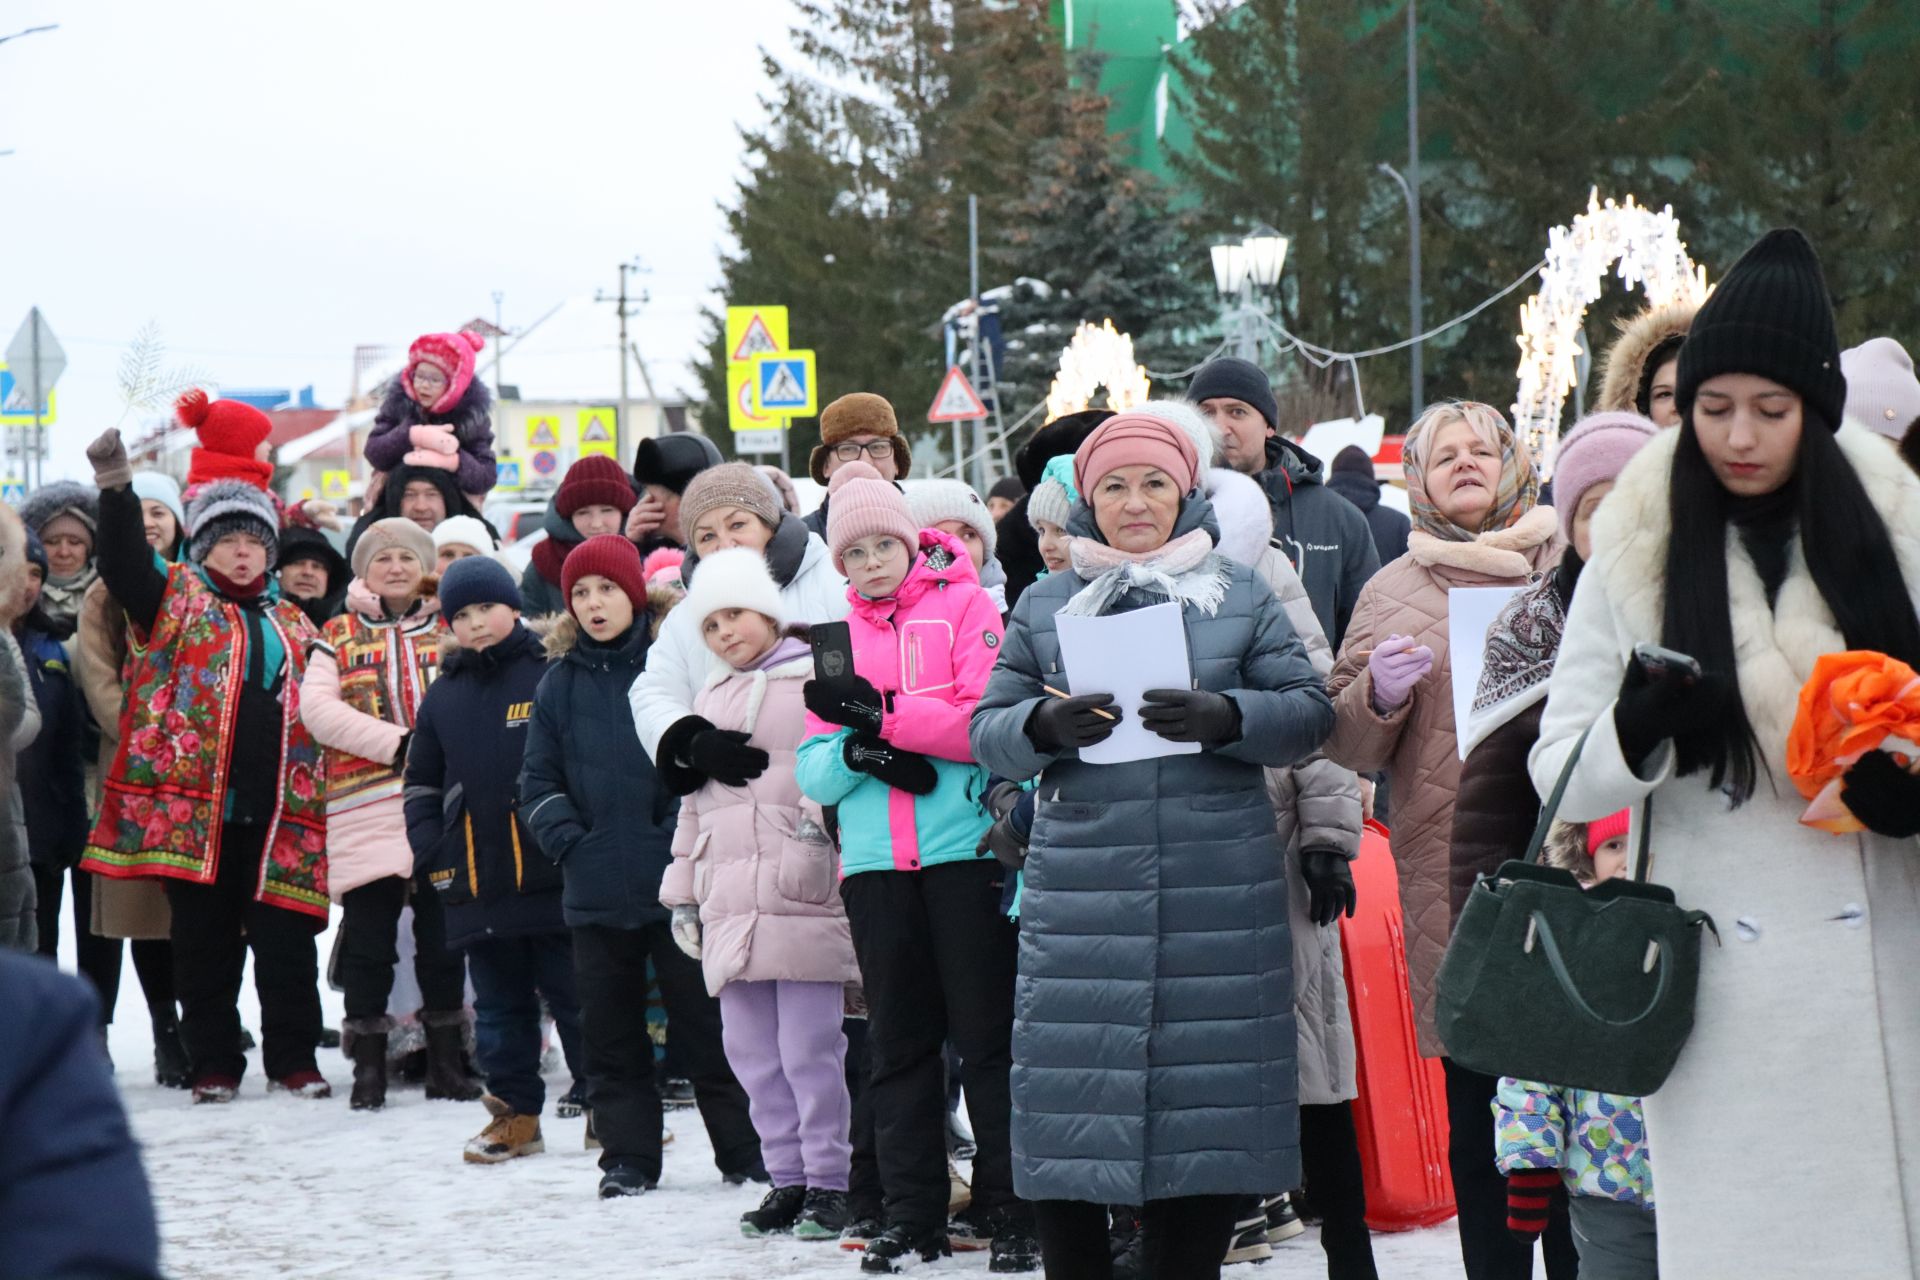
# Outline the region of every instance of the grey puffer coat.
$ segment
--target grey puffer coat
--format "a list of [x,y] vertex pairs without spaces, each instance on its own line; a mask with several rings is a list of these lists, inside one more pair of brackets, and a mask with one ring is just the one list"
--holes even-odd
[[[1048,685],[1065,682],[1054,615],[1086,581],[1069,571],[1043,579],[1021,597],[1003,642],[1000,661],[972,720],[971,743],[978,759],[1004,778],[1041,778],[1023,893],[1015,1007],[1012,1138],[1015,1190],[1023,1198],[1135,1204],[1178,1196],[1244,1194],[1295,1184],[1300,1175],[1291,944],[1285,872],[1262,767],[1290,765],[1313,751],[1332,728],[1331,704],[1278,598],[1252,570],[1216,557],[1206,563],[1226,577],[1225,598],[1215,613],[1184,607],[1195,686],[1231,696],[1242,715],[1242,738],[1217,751],[1098,766],[1038,749],[1025,730]],[[1217,528],[1204,498],[1188,497],[1173,534]],[[1164,599],[1132,594],[1118,608],[1141,608]]]
[[10,630],[0,629],[0,947],[32,952],[37,946],[36,894],[23,809],[15,777],[16,752],[30,744],[39,731],[40,717],[27,680],[25,662]]

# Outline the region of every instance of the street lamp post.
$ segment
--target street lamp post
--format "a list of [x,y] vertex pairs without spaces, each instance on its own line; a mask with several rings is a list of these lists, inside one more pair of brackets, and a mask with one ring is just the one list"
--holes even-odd
[[1227,319],[1231,321],[1236,356],[1258,364],[1258,321],[1264,313],[1262,295],[1277,288],[1289,247],[1288,238],[1262,224],[1240,242],[1213,245],[1210,250],[1218,294],[1232,309]]
[[[1409,310],[1412,337],[1417,339],[1423,331],[1422,273],[1420,245],[1420,213],[1417,195],[1407,179],[1390,164],[1380,163],[1377,169],[1398,183],[1404,195],[1408,210],[1409,222]],[[1422,342],[1415,341],[1409,346],[1410,377],[1412,416],[1417,418],[1424,409]]]

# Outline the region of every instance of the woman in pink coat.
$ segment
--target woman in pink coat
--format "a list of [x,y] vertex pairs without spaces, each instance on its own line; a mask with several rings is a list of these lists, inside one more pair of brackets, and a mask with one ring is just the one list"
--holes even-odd
[[760,1208],[742,1217],[743,1231],[752,1236],[791,1229],[802,1240],[836,1239],[845,1222],[851,1149],[848,1138],[851,1106],[844,1076],[843,992],[858,976],[833,853],[816,806],[803,799],[794,772],[806,716],[801,689],[813,670],[808,641],[785,631],[780,593],[759,553],[734,548],[703,558],[688,599],[676,607],[693,611],[707,647],[725,662],[696,698],[695,713],[768,755],[768,768],[741,787],[711,781],[683,801],[670,867],[662,880],[661,903],[673,909],[673,932],[682,949],[702,962],[708,989],[720,999],[725,1054],[746,1092],[772,1189]]
[[[411,520],[390,517],[370,525],[354,547],[347,612],[329,621],[308,662],[301,689],[301,716],[315,739],[326,749],[329,892],[344,910],[336,973],[346,992],[345,1043],[354,1062],[353,1109],[379,1109],[385,1101],[388,1036],[394,1027],[386,1012],[398,959],[395,935],[413,886],[413,857],[406,833],[401,791],[406,752],[416,712],[438,669],[440,639],[446,634],[435,595],[437,581],[426,574],[436,557],[430,536]],[[464,967],[461,955],[446,948],[443,912],[434,893],[413,894],[415,971],[422,994],[428,1054],[427,1096],[472,1101],[479,1093],[462,1068]]]

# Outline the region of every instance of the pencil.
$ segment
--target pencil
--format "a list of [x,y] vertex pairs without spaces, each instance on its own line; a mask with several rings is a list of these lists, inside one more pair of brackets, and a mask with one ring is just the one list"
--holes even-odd
[[[1066,699],[1073,696],[1051,686],[1043,685],[1043,690],[1047,693],[1058,698]],[[1104,719],[1111,721],[1118,719],[1114,715],[1098,708],[1089,708],[1096,715]]]

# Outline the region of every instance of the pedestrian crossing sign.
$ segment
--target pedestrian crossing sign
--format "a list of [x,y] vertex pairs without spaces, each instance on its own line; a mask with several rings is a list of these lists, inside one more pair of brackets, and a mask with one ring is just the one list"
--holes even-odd
[[726,318],[726,342],[729,363],[750,363],[758,356],[785,351],[788,343],[788,308],[784,306],[728,306]]
[[776,354],[758,356],[753,363],[754,409],[762,415],[811,416],[818,412],[815,370],[815,353],[811,351],[786,351]]
[[25,486],[19,479],[8,478],[0,482],[0,500],[11,506],[17,506],[24,501],[26,494]]

